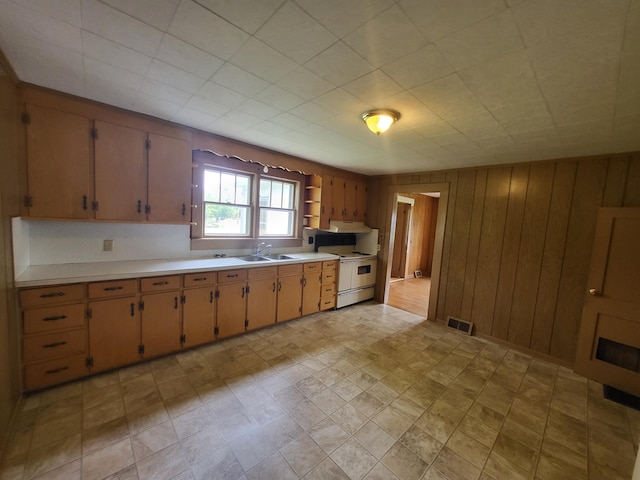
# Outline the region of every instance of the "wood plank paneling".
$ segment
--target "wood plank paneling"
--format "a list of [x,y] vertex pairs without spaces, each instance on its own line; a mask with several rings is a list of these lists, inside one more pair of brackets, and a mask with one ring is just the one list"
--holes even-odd
[[[444,287],[439,289],[438,295],[437,312],[437,318],[446,318],[446,312],[445,308],[446,302],[446,297],[448,290],[447,286],[449,273],[451,272],[450,266],[450,262],[452,235],[446,235],[443,244],[442,261],[440,277],[440,284]],[[446,182],[450,183],[450,193],[448,209],[450,213],[447,217],[446,222],[445,231],[453,232],[453,224],[455,208],[457,197],[458,172],[451,172],[446,174]]]
[[636,153],[629,161],[629,166],[627,174],[627,184],[625,190],[624,198],[622,206],[627,207],[633,207],[640,206],[640,155]]

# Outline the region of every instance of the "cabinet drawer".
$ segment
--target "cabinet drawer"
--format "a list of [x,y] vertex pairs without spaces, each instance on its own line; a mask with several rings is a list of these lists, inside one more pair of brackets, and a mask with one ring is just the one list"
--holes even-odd
[[321,296],[324,297],[335,295],[336,291],[335,284],[330,284],[326,285],[322,285],[321,290]]
[[86,366],[86,356],[83,354],[79,354],[48,361],[30,365],[24,367],[24,385],[26,390],[33,390],[61,383],[81,377],[87,374],[88,370]]
[[322,297],[320,301],[320,310],[325,310],[330,309],[335,307],[336,303],[336,298],[334,294],[333,296],[327,297]]
[[76,284],[74,285],[65,285],[42,288],[23,290],[19,292],[22,307],[38,306],[54,304],[67,303],[74,301],[83,300],[85,289],[83,284]]
[[83,326],[84,322],[85,311],[84,304],[72,304],[25,310],[23,313],[23,328],[25,334],[40,333]]
[[106,298],[137,294],[137,280],[133,279],[129,280],[102,282],[90,283],[88,287],[89,294],[89,298]]
[[303,269],[304,273],[310,273],[317,272],[321,271],[322,267],[322,263],[320,262],[312,262],[310,263],[304,263],[303,265]]
[[287,276],[301,274],[303,271],[302,264],[301,263],[297,264],[293,264],[285,265],[278,266],[278,276]]
[[180,279],[181,279],[179,275],[175,275],[173,276],[154,277],[148,278],[142,278],[140,282],[141,282],[141,292],[150,292],[171,290],[175,290],[180,288]]
[[85,329],[79,329],[70,331],[53,333],[42,335],[27,336],[23,340],[23,355],[25,363],[29,363],[67,355],[86,352],[86,333]]
[[184,274],[184,287],[186,288],[204,286],[211,286],[215,285],[216,281],[216,272],[204,272],[200,273]]
[[225,283],[231,283],[245,281],[247,280],[247,269],[238,269],[236,270],[226,270],[218,272],[218,283],[222,284]]
[[336,260],[331,260],[329,261],[323,261],[322,264],[322,269],[325,270],[336,270],[338,263],[338,261]]
[[277,276],[277,266],[269,267],[252,268],[248,270],[248,279],[250,280],[271,279],[275,279]]
[[323,271],[322,274],[322,283],[325,284],[331,283],[335,283],[336,279],[336,273],[337,272],[329,270],[331,271]]

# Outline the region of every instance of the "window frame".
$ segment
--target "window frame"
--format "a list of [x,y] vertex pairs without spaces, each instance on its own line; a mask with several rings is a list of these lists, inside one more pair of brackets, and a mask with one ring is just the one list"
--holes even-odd
[[[272,168],[260,163],[246,161],[238,158],[219,155],[209,151],[195,150],[193,154],[192,199],[191,250],[238,249],[254,248],[258,242],[265,241],[276,247],[301,247],[303,239],[304,192],[306,176],[301,173],[288,171],[281,168]],[[204,217],[204,172],[207,165],[218,169],[247,174],[251,177],[250,210],[251,219],[249,236],[237,236],[205,237],[203,221]],[[259,236],[259,222],[260,218],[259,193],[260,182],[261,178],[294,183],[296,188],[294,195],[294,220],[293,235],[289,237],[275,236]]]

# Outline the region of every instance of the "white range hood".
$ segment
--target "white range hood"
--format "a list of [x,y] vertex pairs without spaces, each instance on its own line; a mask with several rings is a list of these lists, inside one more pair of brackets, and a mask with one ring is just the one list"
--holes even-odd
[[367,233],[371,232],[371,228],[365,225],[364,222],[348,221],[331,221],[328,231],[335,233]]

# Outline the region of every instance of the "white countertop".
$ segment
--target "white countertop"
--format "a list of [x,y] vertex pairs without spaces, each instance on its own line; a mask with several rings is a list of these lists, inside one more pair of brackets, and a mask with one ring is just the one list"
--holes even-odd
[[286,253],[291,259],[254,262],[248,262],[236,257],[211,258],[166,259],[152,260],[86,263],[45,265],[36,265],[28,267],[25,272],[16,279],[16,287],[20,288],[121,279],[134,278],[230,269],[261,267],[293,263],[340,259],[335,255],[324,253]]

